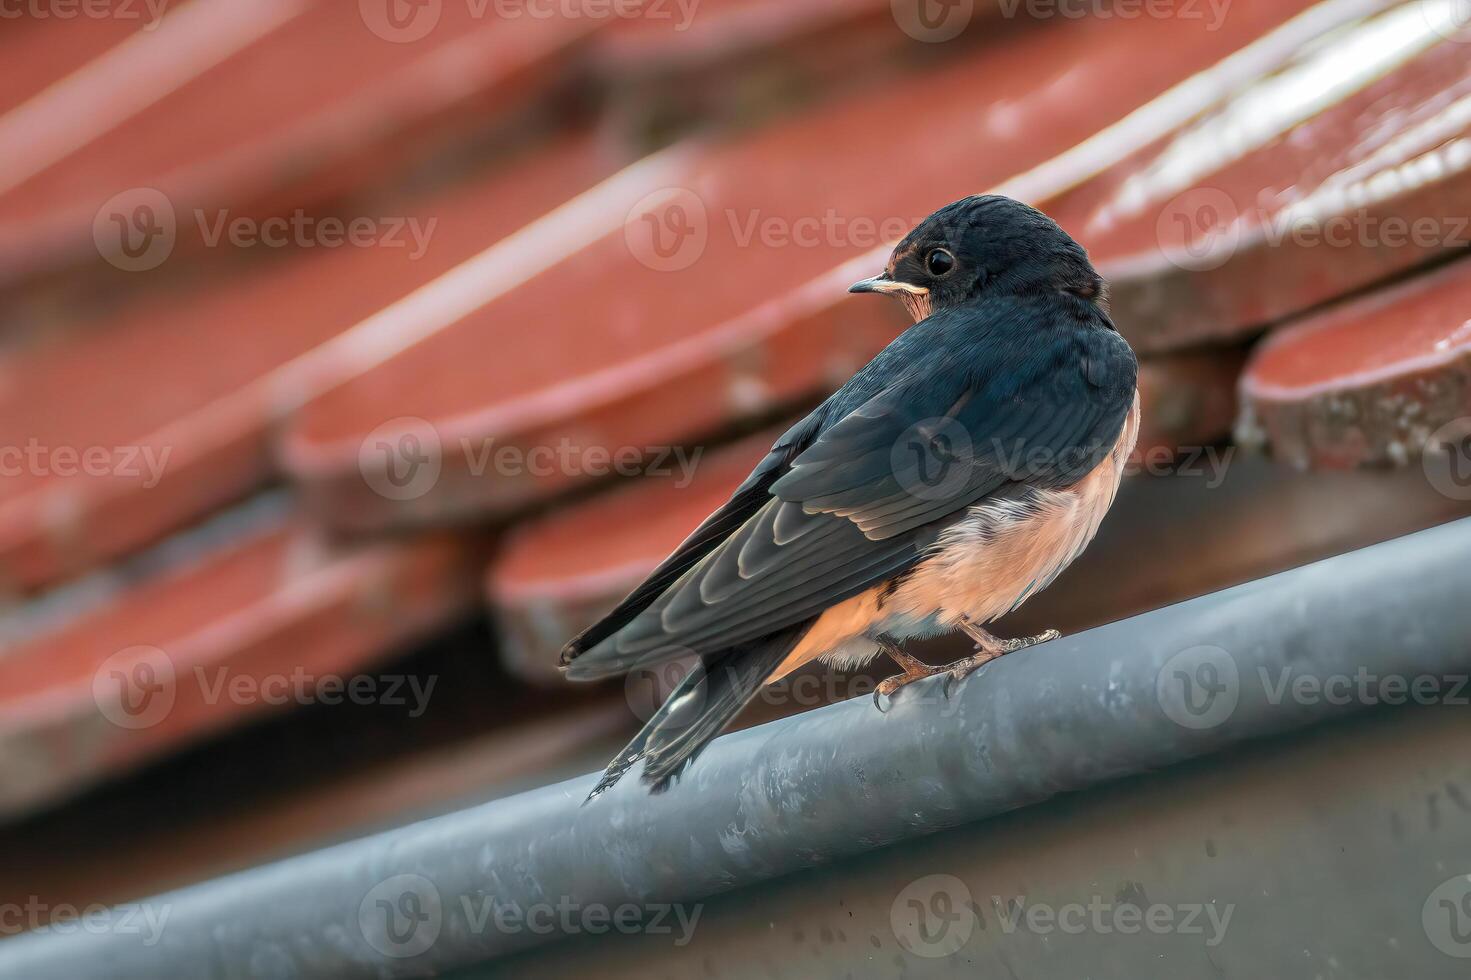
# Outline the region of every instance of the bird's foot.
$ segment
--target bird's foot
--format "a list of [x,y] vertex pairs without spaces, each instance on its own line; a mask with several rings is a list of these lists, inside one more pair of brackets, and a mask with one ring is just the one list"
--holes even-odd
[[883,699],[891,699],[902,688],[922,679],[942,673],[947,675],[943,690],[945,697],[949,698],[956,685],[980,667],[1008,653],[1059,638],[1061,634],[1056,630],[1050,629],[1034,636],[1003,640],[970,622],[962,621],[961,626],[976,642],[977,652],[973,655],[943,666],[931,666],[909,655],[890,642],[882,645],[885,653],[903,669],[903,673],[886,679],[878,684],[874,693],[874,705],[884,712]]
[[1059,638],[1061,634],[1056,629],[1050,629],[1034,636],[1004,640],[994,636],[974,623],[962,620],[961,628],[976,641],[976,654],[941,668],[949,675],[945,681],[944,692],[948,698],[958,683],[982,666],[1008,653],[1027,648]]

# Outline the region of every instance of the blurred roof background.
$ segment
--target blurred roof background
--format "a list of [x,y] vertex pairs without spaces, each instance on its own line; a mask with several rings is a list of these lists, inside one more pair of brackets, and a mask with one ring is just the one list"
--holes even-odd
[[[773,436],[903,329],[902,310],[843,289],[880,268],[892,242],[936,207],[972,192],[1007,192],[1047,210],[1085,245],[1110,281],[1113,318],[1143,356],[1144,433],[1119,502],[1092,549],[1052,588],[1002,625],[1008,633],[1079,629],[1471,513],[1471,17],[1457,0],[1183,3],[878,0],[486,0],[36,1],[7,16],[1,36],[0,148],[0,794],[0,901],[117,902],[599,767],[652,707],[659,677],[594,688],[563,685],[553,667],[558,647],[628,590],[737,484]],[[745,723],[871,692],[878,674],[790,684],[749,711]]]

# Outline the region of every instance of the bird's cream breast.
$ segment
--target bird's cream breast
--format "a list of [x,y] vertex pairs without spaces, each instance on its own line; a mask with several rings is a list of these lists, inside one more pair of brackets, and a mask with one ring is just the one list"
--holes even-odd
[[1028,498],[981,503],[942,533],[931,553],[894,587],[887,582],[826,610],[771,678],[775,680],[815,657],[852,664],[876,653],[878,647],[863,638],[877,632],[892,632],[896,639],[903,638],[906,624],[930,623],[942,630],[954,629],[962,617],[980,625],[1000,617],[1049,584],[1091,541],[1114,499],[1139,429],[1139,401],[1137,392],[1130,412],[1112,452],[1078,483],[1060,490],[1037,490]]

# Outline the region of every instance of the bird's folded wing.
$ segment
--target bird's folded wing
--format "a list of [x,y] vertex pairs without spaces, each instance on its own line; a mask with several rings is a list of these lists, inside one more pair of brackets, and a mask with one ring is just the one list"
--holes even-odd
[[1132,383],[1098,385],[1086,357],[1060,364],[1035,357],[1025,368],[976,376],[910,378],[890,386],[836,422],[793,458],[785,473],[770,484],[768,500],[615,632],[588,646],[569,667],[570,677],[600,677],[687,654],[713,652],[809,619],[832,605],[893,577],[916,563],[952,515],[996,493],[1013,493],[1020,487],[1061,487],[1077,482],[1112,450],[1132,398]]
[[780,437],[726,503],[708,517],[632,592],[611,612],[570,641],[561,652],[561,663],[565,665],[621,628],[647,607],[685,572],[742,525],[769,500],[771,485],[788,470],[791,460],[810,443],[818,427],[820,417],[814,413],[794,425]]

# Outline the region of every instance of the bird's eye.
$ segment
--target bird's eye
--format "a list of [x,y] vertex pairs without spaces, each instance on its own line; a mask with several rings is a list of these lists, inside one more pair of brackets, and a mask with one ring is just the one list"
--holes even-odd
[[955,261],[953,255],[944,248],[934,248],[926,255],[925,264],[927,271],[932,275],[938,277],[944,276],[954,267]]

